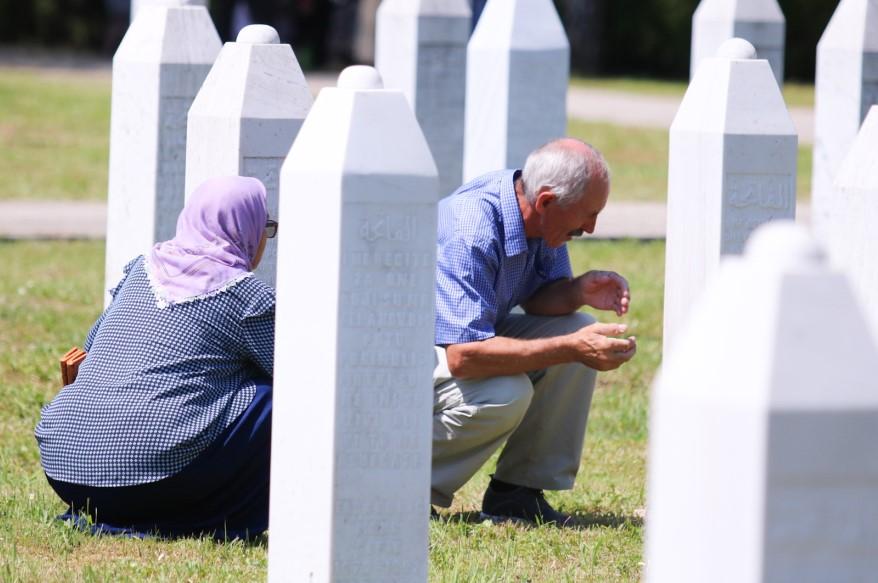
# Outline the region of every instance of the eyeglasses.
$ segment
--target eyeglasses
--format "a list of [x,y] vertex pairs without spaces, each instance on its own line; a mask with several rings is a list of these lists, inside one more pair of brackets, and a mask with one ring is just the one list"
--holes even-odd
[[267,238],[273,238],[277,235],[278,229],[278,221],[269,219],[266,223],[265,228],[265,234]]

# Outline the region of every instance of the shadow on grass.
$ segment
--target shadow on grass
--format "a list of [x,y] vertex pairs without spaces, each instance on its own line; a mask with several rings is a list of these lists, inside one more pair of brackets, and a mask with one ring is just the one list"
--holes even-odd
[[55,521],[66,528],[99,538],[136,539],[169,542],[174,542],[184,540],[207,540],[219,545],[228,544],[234,544],[252,548],[267,548],[268,540],[268,531],[248,537],[238,537],[230,538],[220,533],[189,533],[165,534],[157,531],[139,530],[117,527],[102,523],[95,523],[93,518],[84,513],[68,513],[56,516]]
[[634,514],[628,515],[621,515],[608,513],[594,512],[576,512],[572,514],[570,523],[567,527],[578,529],[587,529],[595,527],[610,527],[617,528],[621,526],[639,527],[643,527],[643,518]]
[[[622,526],[643,527],[643,518],[634,514],[628,515],[621,515],[597,512],[574,512],[570,517],[569,521],[559,527],[574,530],[586,530],[599,527],[608,527],[617,528]],[[483,518],[481,513],[476,511],[467,511],[450,514],[442,514],[436,520],[443,522],[457,524],[481,524],[492,520]],[[520,521],[507,521],[507,523],[526,528],[539,528],[545,526],[556,526],[552,525],[533,524]]]

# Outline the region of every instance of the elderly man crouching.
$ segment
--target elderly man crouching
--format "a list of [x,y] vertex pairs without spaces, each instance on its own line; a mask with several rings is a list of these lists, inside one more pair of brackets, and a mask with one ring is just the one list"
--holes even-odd
[[[596,372],[615,369],[633,357],[636,351],[635,337],[615,338],[626,331],[625,325],[596,323],[592,317],[576,311],[584,305],[625,315],[631,298],[626,280],[614,272],[590,271],[573,279],[565,242],[583,232],[592,233],[609,194],[609,170],[600,152],[580,141],[567,138],[548,143],[529,155],[523,170],[498,171],[475,179],[439,203],[436,327],[435,334],[437,365],[434,374],[432,504],[449,507],[455,492],[506,442],[483,500],[482,512],[489,518],[564,523],[569,519],[547,503],[542,490],[572,489],[579,466]],[[520,304],[525,313],[512,312]]]

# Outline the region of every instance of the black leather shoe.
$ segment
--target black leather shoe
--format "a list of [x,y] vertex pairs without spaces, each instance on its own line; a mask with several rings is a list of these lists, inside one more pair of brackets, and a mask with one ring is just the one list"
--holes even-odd
[[489,519],[494,522],[511,521],[538,524],[553,524],[559,526],[563,526],[571,520],[570,516],[557,511],[548,503],[542,490],[502,483],[498,485],[493,478],[484,495],[481,515],[483,519]]

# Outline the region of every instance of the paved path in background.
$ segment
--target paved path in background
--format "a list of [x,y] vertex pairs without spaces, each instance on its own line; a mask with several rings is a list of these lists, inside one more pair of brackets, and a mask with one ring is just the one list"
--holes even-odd
[[[104,237],[106,225],[106,204],[90,202],[62,202],[0,201],[0,239],[98,239]],[[624,126],[669,129],[681,101],[674,97],[639,94],[612,90],[571,87],[568,96],[568,112],[570,117],[584,121],[608,123]],[[659,239],[665,236],[665,204],[611,201],[601,217],[594,238],[620,238]],[[86,75],[108,79],[110,75],[110,60],[66,58],[51,54],[44,57],[0,51],[0,67],[11,67],[81,76]],[[813,111],[808,108],[793,108],[791,113],[802,143],[811,143],[813,138]],[[322,88],[335,85],[337,73],[313,73],[306,76],[315,96]],[[800,207],[799,214],[807,221],[808,209]]]
[[[48,202],[9,201],[0,203],[0,239],[101,239],[105,237],[106,223],[106,204],[90,202]],[[633,238],[642,240],[663,239],[665,235],[666,209],[664,203],[642,203],[611,200],[601,215],[595,234],[585,238],[610,239]],[[808,205],[800,205],[798,209],[799,220],[807,222],[810,215]]]
[[0,239],[96,239],[105,237],[107,212],[105,203],[74,201],[33,201],[17,200],[15,201],[0,201]]

